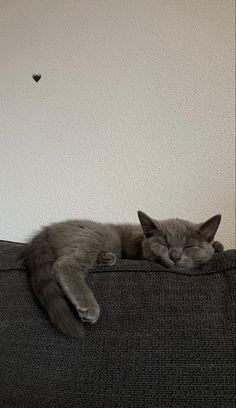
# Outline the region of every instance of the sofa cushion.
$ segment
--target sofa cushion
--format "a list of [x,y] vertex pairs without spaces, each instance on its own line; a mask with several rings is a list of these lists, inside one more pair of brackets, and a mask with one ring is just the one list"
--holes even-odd
[[30,290],[27,270],[19,257],[25,245],[1,241],[0,249],[0,406],[26,408],[48,407],[105,408],[167,408],[234,407],[236,395],[235,357],[236,335],[235,326],[236,250],[227,251],[222,254],[216,254],[210,262],[198,269],[173,274],[154,262],[122,260],[112,267],[100,266],[89,273],[87,279],[101,307],[101,317],[95,325],[86,325],[86,335],[80,339],[70,338],[57,331],[50,323]]

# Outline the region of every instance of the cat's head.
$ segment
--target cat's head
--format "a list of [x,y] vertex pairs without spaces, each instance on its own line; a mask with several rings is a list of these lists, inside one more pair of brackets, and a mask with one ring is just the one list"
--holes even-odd
[[221,215],[216,215],[208,220],[200,224],[194,224],[188,221],[180,219],[172,219],[161,221],[157,221],[151,218],[139,210],[138,215],[142,228],[144,236],[142,250],[144,259],[156,261],[160,263],[164,266],[171,269],[189,269],[197,267],[206,262],[211,258],[215,251],[213,245],[213,240],[221,220]]

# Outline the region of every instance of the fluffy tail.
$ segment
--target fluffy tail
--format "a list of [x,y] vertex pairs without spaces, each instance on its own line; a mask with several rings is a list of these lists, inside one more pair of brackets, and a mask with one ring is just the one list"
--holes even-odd
[[63,333],[75,337],[81,337],[83,334],[83,325],[74,317],[72,312],[59,285],[57,283],[53,275],[52,268],[56,258],[54,253],[47,238],[47,231],[46,229],[36,236],[28,246],[24,255],[25,261],[30,271],[30,278],[32,290],[45,310],[48,314],[52,323]]

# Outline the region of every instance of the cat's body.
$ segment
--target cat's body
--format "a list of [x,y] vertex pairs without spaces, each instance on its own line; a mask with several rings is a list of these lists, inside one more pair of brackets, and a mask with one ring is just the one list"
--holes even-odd
[[85,273],[96,264],[100,253],[112,252],[118,258],[142,259],[142,246],[143,234],[140,226],[103,224],[90,221],[71,220],[61,223],[57,223],[43,229],[31,242],[27,250],[26,256],[31,275],[31,282],[32,288],[40,302],[47,311],[51,320],[62,332],[75,336],[81,335],[83,329],[81,323],[73,315],[66,301],[64,294],[75,307],[82,321],[93,323],[98,319],[100,312],[99,307],[91,291],[85,282]]
[[30,272],[32,289],[42,305],[47,311],[51,320],[62,332],[74,336],[81,336],[83,329],[81,323],[73,314],[68,304],[68,300],[73,304],[80,318],[84,322],[94,323],[98,320],[100,312],[99,306],[93,294],[85,282],[85,274],[90,269],[101,259],[101,254],[113,254],[114,259],[126,258],[133,259],[146,259],[160,262],[166,267],[178,269],[192,268],[208,261],[214,253],[213,239],[220,221],[220,216],[216,216],[202,224],[193,224],[187,221],[181,220],[154,221],[143,213],[139,211],[140,225],[127,225],[103,224],[90,221],[74,220],[53,224],[45,228],[33,238],[26,251],[26,259]]

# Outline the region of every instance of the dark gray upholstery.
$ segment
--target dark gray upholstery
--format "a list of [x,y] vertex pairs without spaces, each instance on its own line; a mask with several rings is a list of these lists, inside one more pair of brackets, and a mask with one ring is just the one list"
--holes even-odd
[[51,326],[46,316],[33,297],[28,284],[28,275],[18,257],[24,245],[1,241],[0,246],[0,407],[41,408],[71,408],[202,408],[236,408],[236,334],[235,330],[236,250],[219,255],[199,270],[188,271],[184,274],[169,273],[158,264],[140,261],[122,261],[111,267],[100,267],[88,274],[88,280],[101,306],[101,317],[97,324],[86,326],[86,335],[81,339],[70,338],[61,334]]

